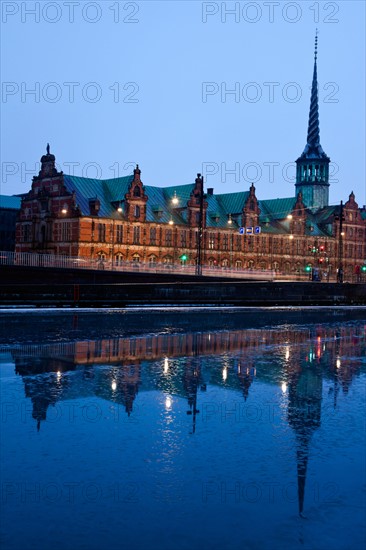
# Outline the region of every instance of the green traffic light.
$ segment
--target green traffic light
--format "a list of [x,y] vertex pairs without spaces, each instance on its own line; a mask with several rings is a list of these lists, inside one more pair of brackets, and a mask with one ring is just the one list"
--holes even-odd
[[179,258],[183,261],[186,261],[187,260],[187,256],[188,255],[184,254]]
[[361,268],[361,270],[362,272],[366,272],[366,265],[363,265]]
[[305,267],[305,271],[308,272],[312,271],[311,270],[311,265],[310,267],[309,265]]

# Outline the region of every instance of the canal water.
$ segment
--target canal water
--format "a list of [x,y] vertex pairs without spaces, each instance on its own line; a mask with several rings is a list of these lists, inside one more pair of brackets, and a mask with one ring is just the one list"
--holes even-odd
[[365,547],[365,428],[366,310],[361,308],[325,309],[200,309],[178,308],[94,311],[4,311],[0,313],[1,445],[1,546],[4,550],[235,549],[281,550],[285,549],[340,550],[357,549]]

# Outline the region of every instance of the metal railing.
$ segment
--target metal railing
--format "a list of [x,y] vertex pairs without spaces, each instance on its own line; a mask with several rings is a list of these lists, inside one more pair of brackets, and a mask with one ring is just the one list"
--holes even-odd
[[[0,265],[10,265],[51,268],[102,270],[122,272],[135,272],[161,274],[165,273],[191,275],[196,276],[196,269],[195,265],[187,264],[178,265],[169,263],[150,263],[130,261],[117,262],[109,260],[48,254],[14,252],[6,251],[0,251]],[[206,276],[232,278],[237,279],[272,281],[309,281],[309,274],[305,272],[284,273],[272,270],[261,270],[234,268],[202,265],[202,275]],[[348,282],[366,282],[366,275],[362,274],[362,277],[354,275]],[[326,278],[325,282],[329,282]]]

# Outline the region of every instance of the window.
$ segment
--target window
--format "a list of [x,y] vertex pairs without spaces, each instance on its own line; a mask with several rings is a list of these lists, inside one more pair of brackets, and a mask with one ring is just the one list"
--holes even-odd
[[154,266],[157,262],[157,257],[155,255],[151,255],[149,258],[149,264],[150,266]]
[[122,243],[123,241],[123,226],[121,225],[117,225],[116,228],[116,242],[118,243]]
[[182,230],[184,231],[181,231],[180,236],[180,246],[183,248],[187,247],[186,246],[186,231]]
[[278,254],[279,252],[279,240],[276,238],[274,238],[273,241],[273,252],[274,254]]
[[253,237],[249,236],[248,239],[248,249],[249,251],[253,251],[254,247],[254,242]]
[[132,261],[135,263],[139,263],[140,261],[140,256],[138,254],[134,254],[132,258]]
[[134,210],[134,214],[135,218],[139,218],[140,216],[140,206],[136,205],[135,204]]
[[22,241],[25,242],[29,242],[31,239],[31,226],[28,224],[24,225],[22,225]]
[[199,246],[198,245],[198,233],[199,235],[198,231],[195,231],[195,247]]
[[227,259],[223,259],[222,262],[222,267],[228,268],[229,266],[229,260]]
[[140,244],[140,228],[139,226],[135,226],[133,229],[133,244]]
[[106,240],[106,225],[102,223],[99,223],[98,226],[98,240],[101,242],[105,242]]
[[173,230],[170,229],[166,230],[166,246],[172,246],[172,231]]
[[166,264],[171,265],[173,263],[173,259],[172,257],[168,255],[163,258],[163,263]]
[[141,196],[141,192],[140,187],[136,185],[134,188],[133,195],[135,197],[139,197]]
[[236,269],[241,269],[242,267],[242,261],[240,260],[236,260],[235,265]]
[[263,254],[266,253],[266,238],[262,236],[261,238],[260,236],[261,247],[261,251]]
[[236,249],[237,251],[241,251],[241,246],[242,240],[241,235],[237,235],[236,238]]
[[61,224],[61,241],[70,241],[71,239],[71,228],[69,223],[67,222],[65,222]]
[[156,244],[156,228],[150,228],[150,245],[155,246]]
[[229,235],[225,234],[223,236],[223,248],[224,250],[228,250],[228,236]]
[[212,250],[215,248],[215,234],[213,233],[209,233],[208,248]]
[[118,253],[115,258],[115,265],[117,266],[121,266],[123,263],[123,255],[120,253]]

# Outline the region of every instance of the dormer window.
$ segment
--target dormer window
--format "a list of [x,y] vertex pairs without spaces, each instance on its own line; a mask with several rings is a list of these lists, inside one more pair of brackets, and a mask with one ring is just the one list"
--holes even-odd
[[93,199],[89,199],[89,206],[90,214],[93,215],[97,216],[99,212],[100,208],[100,202],[98,198],[91,198]]

